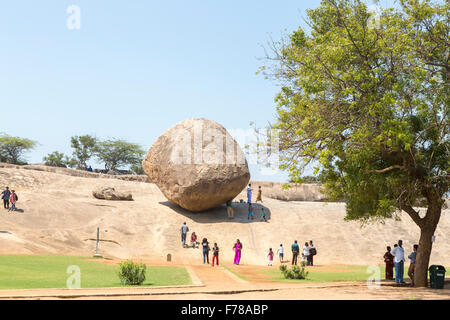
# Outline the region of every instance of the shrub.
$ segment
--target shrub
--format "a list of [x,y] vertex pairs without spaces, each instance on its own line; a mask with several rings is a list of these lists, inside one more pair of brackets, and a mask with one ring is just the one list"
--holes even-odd
[[307,275],[308,275],[308,271],[305,270],[305,265],[304,267],[303,263],[301,267],[295,265],[290,269],[287,268],[286,265],[281,265],[279,269],[283,274],[286,279],[306,279]]
[[135,264],[133,261],[129,260],[119,265],[119,270],[118,275],[120,280],[122,284],[127,285],[140,285],[145,281],[146,277],[146,265],[142,263]]

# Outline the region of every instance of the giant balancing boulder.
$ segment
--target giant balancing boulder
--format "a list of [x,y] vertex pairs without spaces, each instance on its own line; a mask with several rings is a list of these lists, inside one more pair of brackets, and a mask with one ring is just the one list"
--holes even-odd
[[223,126],[214,121],[203,119],[187,119],[170,128],[156,140],[148,152],[142,164],[145,172],[149,177],[159,188],[167,199],[187,210],[196,212],[206,210],[225,203],[228,200],[232,200],[245,188],[250,178],[247,162],[244,154],[238,144],[226,130]]

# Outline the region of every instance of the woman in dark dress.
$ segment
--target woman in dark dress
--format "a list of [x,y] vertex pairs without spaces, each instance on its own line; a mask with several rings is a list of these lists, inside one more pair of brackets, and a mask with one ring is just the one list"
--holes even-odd
[[391,247],[389,246],[387,246],[387,251],[384,255],[385,269],[385,274],[386,280],[393,280],[393,272],[394,264],[393,260],[394,256],[390,253],[391,251]]

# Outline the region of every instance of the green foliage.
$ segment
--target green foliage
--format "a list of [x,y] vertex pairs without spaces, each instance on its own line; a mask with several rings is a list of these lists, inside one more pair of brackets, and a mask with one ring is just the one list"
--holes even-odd
[[114,170],[119,168],[123,166],[135,166],[140,165],[142,159],[145,153],[139,145],[127,142],[123,140],[118,139],[116,140],[109,140],[103,141],[98,143],[95,149],[95,156],[101,161],[105,163],[105,169],[110,170]]
[[53,151],[55,152],[49,154],[43,158],[44,164],[48,166],[61,167],[69,167],[73,168],[77,163],[77,161],[76,160],[72,158],[72,159],[62,153],[61,153],[57,151]]
[[141,163],[137,164],[134,164],[130,166],[130,170],[133,174],[140,175],[144,175],[145,173]]
[[140,285],[145,281],[146,277],[146,265],[142,263],[135,264],[133,261],[129,260],[128,261],[121,263],[119,266],[118,276],[122,284],[127,285]]
[[24,153],[33,149],[38,143],[29,139],[11,136],[4,134],[0,136],[0,158],[1,162],[5,162],[13,164],[23,164],[26,162],[23,158]]
[[93,155],[98,141],[95,137],[88,135],[84,135],[82,136],[75,136],[71,137],[71,146],[74,150],[73,157],[77,163],[77,167],[80,169],[87,169],[87,162]]
[[283,274],[283,276],[287,279],[305,279],[308,275],[308,271],[306,271],[304,263],[300,266],[295,265],[291,267],[293,268],[288,269],[286,265],[282,265],[278,268]]
[[[404,209],[421,228],[427,224],[435,229],[449,182],[450,157],[449,122],[449,43],[448,32],[449,2],[402,0],[397,8],[381,9],[381,14],[375,24],[371,25],[372,16],[364,2],[355,0],[323,0],[318,8],[307,11],[307,22],[311,29],[309,34],[300,28],[281,41],[272,44],[275,54],[268,59],[274,63],[261,69],[263,73],[280,81],[282,86],[276,98],[278,119],[273,127],[279,130],[282,168],[288,171],[293,182],[302,182],[303,169],[310,164],[315,166],[315,172],[324,183],[325,191],[331,200],[347,199],[347,219],[365,222],[395,217],[398,209]],[[429,209],[424,219],[411,207],[422,198]]]

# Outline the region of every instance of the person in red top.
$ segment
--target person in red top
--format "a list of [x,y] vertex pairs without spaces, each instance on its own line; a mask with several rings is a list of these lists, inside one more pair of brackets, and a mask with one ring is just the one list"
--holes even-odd
[[199,243],[197,241],[197,236],[194,231],[191,235],[191,244],[193,248],[197,248],[196,247]]
[[387,246],[387,251],[384,255],[385,269],[385,274],[386,280],[393,280],[393,273],[394,263],[393,261],[394,257],[391,253],[391,247],[389,246]]
[[7,211],[16,211],[16,207],[15,205],[18,199],[18,197],[16,193],[15,194],[15,190],[11,190],[10,200],[9,198],[9,200],[11,204],[11,208]]

